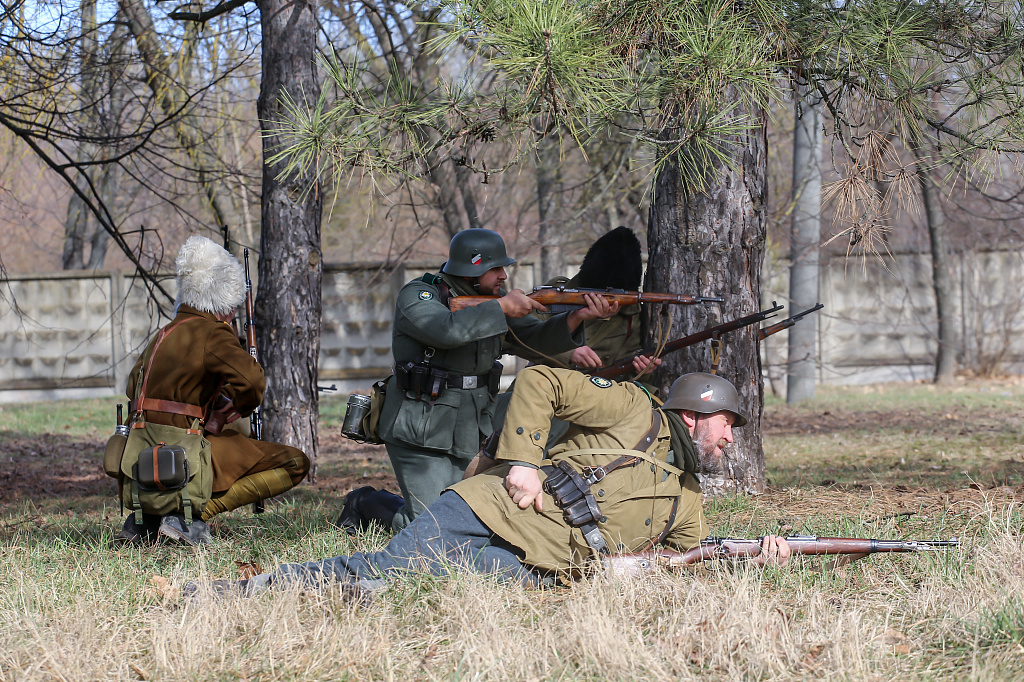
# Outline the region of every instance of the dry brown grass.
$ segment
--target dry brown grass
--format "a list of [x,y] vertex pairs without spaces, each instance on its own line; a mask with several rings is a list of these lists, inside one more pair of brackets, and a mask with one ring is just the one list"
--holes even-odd
[[463,575],[449,580],[407,581],[366,607],[347,602],[337,594],[271,593],[253,599],[203,600],[182,604],[173,590],[155,591],[133,609],[116,599],[103,599],[105,578],[92,575],[82,589],[54,600],[50,586],[11,577],[0,605],[0,615],[7,624],[0,636],[2,679],[117,680],[266,679],[653,679],[931,679],[1016,669],[1019,641],[1013,646],[980,645],[977,634],[984,629],[984,614],[996,612],[1024,596],[1024,552],[1019,537],[1000,528],[1009,517],[992,517],[990,541],[949,559],[874,557],[866,563],[824,576],[808,563],[790,571],[725,570],[609,584],[597,579],[562,591],[539,593]]
[[[964,547],[952,553],[876,556],[833,571],[820,559],[802,558],[786,569],[752,570],[736,566],[611,584],[598,578],[568,588],[541,592],[500,585],[480,576],[408,577],[366,605],[346,601],[340,594],[279,591],[248,599],[182,601],[178,590],[188,580],[238,576],[236,561],[278,564],[379,546],[385,539],[376,534],[352,540],[327,526],[347,488],[382,477],[380,455],[331,443],[342,456],[324,459],[321,486],[297,492],[257,520],[245,513],[226,515],[215,527],[218,537],[212,547],[196,552],[170,548],[110,551],[106,546],[119,513],[72,477],[63,498],[58,477],[40,478],[0,514],[0,680],[596,680],[1015,679],[1024,674],[1024,548],[1020,507],[1024,485],[1004,462],[1014,453],[1020,386],[987,383],[940,393],[914,386],[828,392],[812,407],[769,407],[766,447],[780,482],[761,497],[714,500],[706,506],[715,533],[748,536],[775,531],[875,537],[961,537]],[[902,483],[914,466],[931,466],[908,455],[939,441],[957,464]],[[814,459],[813,451],[842,441],[840,456]],[[902,410],[898,419],[878,421],[895,404]],[[34,445],[23,457],[40,457]]]

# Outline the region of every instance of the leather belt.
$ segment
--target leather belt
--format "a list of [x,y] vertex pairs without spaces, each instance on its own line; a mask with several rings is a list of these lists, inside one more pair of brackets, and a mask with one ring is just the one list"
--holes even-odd
[[455,388],[468,390],[477,388],[480,386],[488,386],[489,382],[489,374],[475,375],[459,375],[448,371],[446,381],[447,388]]
[[139,401],[129,401],[129,413],[137,412],[142,410],[184,415],[193,418],[204,419],[203,410],[200,406],[173,401],[148,398],[143,398],[140,405]]

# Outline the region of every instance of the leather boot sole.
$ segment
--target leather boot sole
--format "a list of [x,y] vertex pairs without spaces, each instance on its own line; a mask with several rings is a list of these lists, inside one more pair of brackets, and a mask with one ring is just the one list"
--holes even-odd
[[194,539],[189,534],[183,533],[173,527],[162,524],[159,530],[159,537],[166,538],[172,541],[181,543],[193,547],[209,543],[209,539]]

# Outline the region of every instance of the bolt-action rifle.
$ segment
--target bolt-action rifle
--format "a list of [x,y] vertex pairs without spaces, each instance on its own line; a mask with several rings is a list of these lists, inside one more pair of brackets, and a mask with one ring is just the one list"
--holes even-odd
[[[735,330],[758,323],[771,317],[784,307],[774,302],[772,307],[753,314],[732,320],[666,343],[661,349],[659,357],[671,352],[682,349]],[[635,371],[633,367],[633,362],[635,355],[607,366],[588,371],[590,375],[611,379],[615,379]],[[653,356],[657,352],[657,348],[643,349],[639,355]]]
[[[607,573],[619,576],[633,577],[656,572],[662,569],[673,569],[715,559],[744,559],[759,556],[763,538],[743,539],[709,537],[696,546],[682,553],[664,549],[628,554],[610,555],[602,558]],[[906,552],[946,550],[959,547],[959,541],[956,537],[949,540],[887,540],[848,538],[820,537],[808,535],[793,535],[785,538],[794,555],[861,555],[883,552]]]
[[824,307],[822,303],[818,303],[814,307],[792,316],[772,325],[763,328],[759,330],[759,340],[763,340],[767,337],[793,326],[803,317]]
[[[535,288],[528,296],[545,306],[556,305],[569,305],[586,306],[584,295],[589,293],[599,295],[611,301],[616,301],[622,306],[632,305],[642,303],[691,305],[701,303],[721,303],[725,300],[720,297],[709,297],[662,293],[655,293],[607,289],[567,288],[563,286],[541,286]],[[499,296],[455,296],[448,300],[450,309],[454,312],[492,300],[497,300]]]
[[[245,308],[246,316],[245,327],[248,350],[253,359],[259,362],[258,351],[256,343],[256,332],[252,283],[250,278],[249,259],[249,251],[247,247],[243,251],[246,298],[245,299]],[[257,440],[262,440],[262,420],[260,407],[256,407],[250,415],[251,431],[251,437]],[[254,501],[252,510],[254,514],[264,513],[265,509],[263,500]]]

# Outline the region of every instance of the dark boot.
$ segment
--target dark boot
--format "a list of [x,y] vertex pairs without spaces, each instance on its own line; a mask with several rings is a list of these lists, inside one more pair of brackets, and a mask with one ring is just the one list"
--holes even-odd
[[384,490],[377,490],[370,486],[365,486],[352,491],[346,496],[344,507],[335,525],[352,535],[368,530],[371,522],[379,523],[387,530],[391,529],[392,521],[397,511],[404,506],[404,498]]
[[159,527],[159,536],[191,546],[195,546],[208,543],[211,538],[208,526],[203,520],[195,519],[189,526],[183,515],[167,515],[162,518]]
[[345,498],[342,511],[334,525],[344,530],[351,536],[368,529],[369,519],[362,513],[362,502],[364,497],[377,491],[369,485],[351,491]]
[[390,533],[395,515],[405,507],[405,501],[403,497],[382,489],[364,497],[361,506],[363,513],[371,522],[377,523]]
[[135,514],[131,513],[126,519],[122,528],[115,537],[112,544],[116,547],[128,545],[135,546],[151,545],[157,540],[161,517],[149,514],[143,514],[143,524],[138,524],[135,519]]

